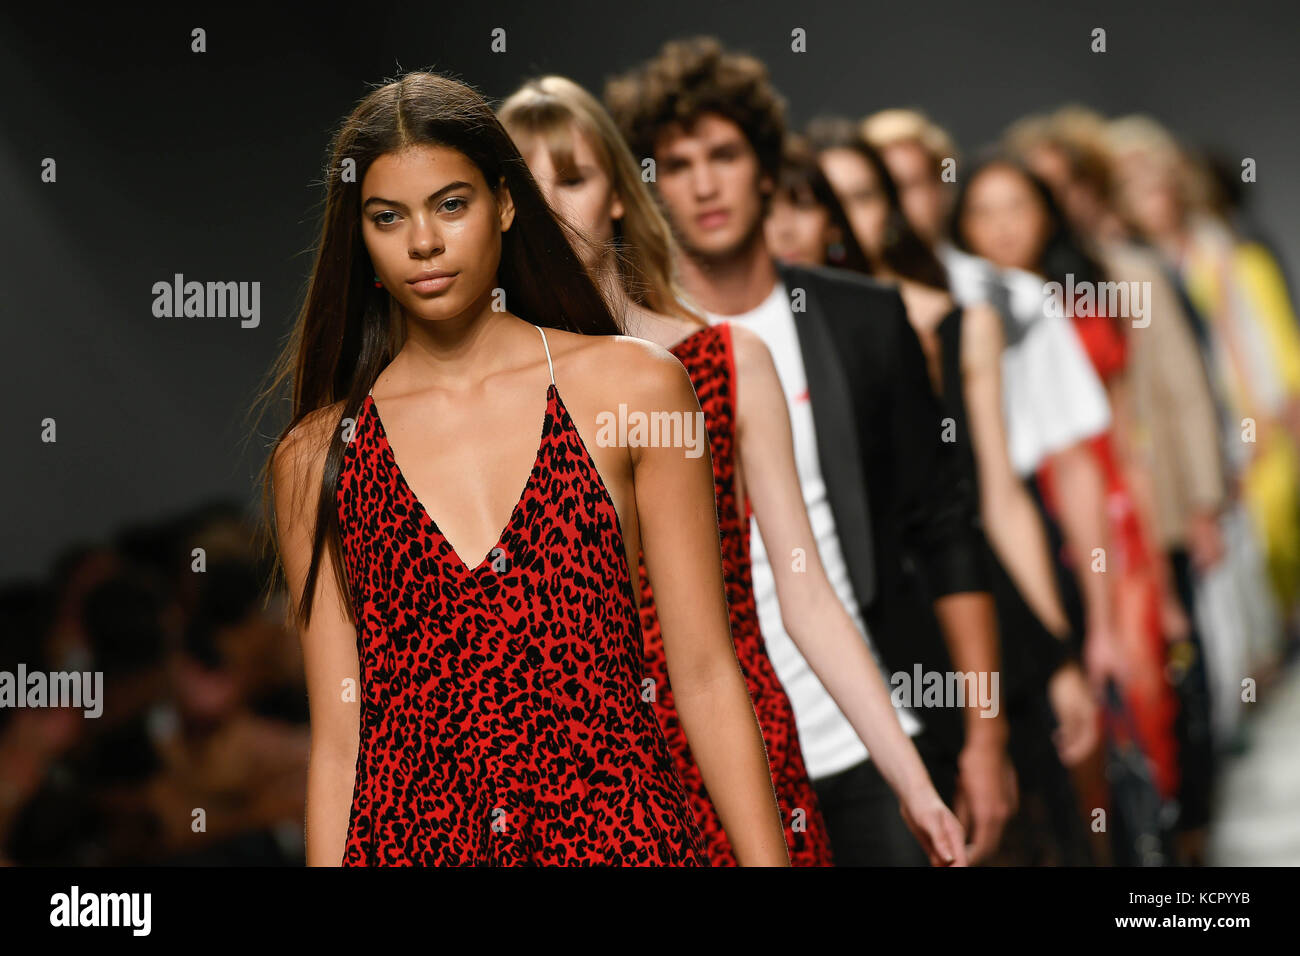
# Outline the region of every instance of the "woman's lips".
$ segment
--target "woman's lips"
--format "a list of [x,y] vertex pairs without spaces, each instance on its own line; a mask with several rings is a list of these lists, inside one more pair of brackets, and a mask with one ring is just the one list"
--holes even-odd
[[444,291],[454,280],[458,274],[452,274],[418,280],[410,283],[413,289],[420,293],[430,293]]

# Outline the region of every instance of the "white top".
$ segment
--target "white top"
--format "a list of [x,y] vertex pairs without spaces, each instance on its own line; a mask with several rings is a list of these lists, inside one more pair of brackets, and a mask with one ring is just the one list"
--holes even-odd
[[[887,685],[889,679],[862,620],[844,560],[819,463],[813,415],[799,342],[786,288],[779,280],[768,297],[755,310],[737,315],[706,314],[712,324],[727,320],[755,331],[770,349],[787,400],[793,433],[795,458],[801,487],[820,557],[830,582],[875,657]],[[754,588],[760,626],[770,658],[792,704],[807,772],[814,779],[842,771],[868,758],[868,751],[784,629],[772,569],[756,519],[751,524],[751,549]],[[918,734],[923,725],[913,712],[896,706],[901,724],[908,735]]]
[[957,303],[964,306],[972,304],[990,302],[993,298],[993,286],[996,282],[996,270],[989,261],[964,252],[947,242],[940,242],[934,251],[946,269],[951,293]]
[[1046,457],[1106,430],[1111,424],[1111,412],[1105,389],[1069,318],[1046,306],[1048,299],[1045,279],[1017,269],[999,270],[987,261],[965,253],[948,244],[941,244],[936,251],[947,270],[954,298],[961,306],[994,302],[994,286],[1000,284],[1009,318],[1017,325],[1019,336],[1010,335],[1001,362],[1004,416],[1012,465],[1023,478],[1032,474]]

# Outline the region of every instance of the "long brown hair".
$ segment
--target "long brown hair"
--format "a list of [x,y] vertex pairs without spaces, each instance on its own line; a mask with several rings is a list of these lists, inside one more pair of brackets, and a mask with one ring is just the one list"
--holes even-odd
[[807,136],[817,154],[833,149],[847,149],[857,154],[871,168],[885,198],[887,206],[885,233],[879,255],[879,263],[900,277],[914,281],[934,289],[949,291],[947,272],[935,253],[911,226],[904,213],[898,188],[878,148],[865,139],[854,123],[842,117],[826,116],[814,119],[808,126]]
[[806,137],[796,133],[788,133],[786,139],[775,191],[797,207],[810,203],[820,206],[826,213],[830,224],[840,237],[825,250],[825,265],[871,275],[871,264],[856,237],[844,207],[821,168],[817,156]]
[[[292,332],[256,404],[265,404],[286,390],[291,393],[291,419],[274,444],[261,472],[263,556],[277,544],[274,516],[273,459],[285,437],[309,416],[338,405],[338,417],[325,435],[329,444],[316,509],[311,558],[301,598],[292,613],[300,627],[309,623],[323,546],[329,547],[344,606],[353,611],[344,566],[335,495],[346,443],[339,439],[345,419],[355,418],[379,373],[392,361],[404,341],[405,319],[387,290],[374,284],[375,270],[364,244],[361,226],[361,184],[371,164],[380,156],[418,145],[455,148],[477,166],[491,191],[503,183],[510,193],[517,213],[503,237],[497,280],[511,311],[536,325],[588,334],[622,334],[622,328],[571,245],[571,231],[554,217],[521,155],[489,105],[472,87],[444,75],[415,71],[371,90],[343,121],[331,144],[321,231],[305,297]],[[265,599],[283,576],[282,559],[277,548]]]
[[707,321],[684,305],[687,297],[678,280],[674,264],[675,245],[670,228],[651,191],[641,178],[639,166],[611,117],[597,99],[572,80],[554,74],[528,80],[502,103],[497,115],[516,141],[530,137],[540,137],[559,176],[571,177],[575,166],[572,129],[575,125],[587,139],[623,205],[624,215],[614,223],[614,247],[605,251],[612,255],[623,291],[635,304],[659,313],[684,318],[702,325]]

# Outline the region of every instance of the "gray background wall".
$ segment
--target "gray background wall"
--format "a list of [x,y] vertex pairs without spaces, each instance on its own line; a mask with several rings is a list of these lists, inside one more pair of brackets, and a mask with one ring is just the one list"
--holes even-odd
[[[858,115],[890,105],[920,105],[951,130],[969,152],[1023,113],[1078,100],[1108,113],[1150,111],[1182,134],[1258,160],[1253,210],[1293,263],[1300,261],[1300,189],[1292,172],[1300,142],[1294,4],[1091,3],[1077,11],[1046,3],[969,3],[671,3],[529,3],[444,12],[435,4],[389,16],[363,5],[347,20],[326,13],[237,15],[216,10],[147,19],[131,11],[98,18],[22,11],[0,14],[0,67],[5,105],[0,147],[4,210],[3,299],[5,431],[0,579],[42,574],[55,554],[78,540],[100,541],[126,522],[157,518],[217,495],[256,502],[254,480],[271,436],[247,435],[244,414],[295,313],[310,264],[322,164],[330,132],[370,84],[413,67],[450,71],[498,99],[535,72],[563,72],[598,92],[605,78],[648,56],[670,37],[707,32],[765,59],[797,125],[824,111]],[[261,282],[261,323],[246,330],[237,319],[154,318],[152,284],[179,272],[192,279]],[[190,29],[206,28],[208,52],[190,53]],[[1090,53],[1090,31],[1107,29],[1108,53]],[[792,28],[807,30],[808,53],[790,52]],[[507,53],[490,53],[491,29],[507,30]],[[58,161],[56,185],[39,181],[44,157]],[[40,421],[57,420],[58,443],[41,443]]]

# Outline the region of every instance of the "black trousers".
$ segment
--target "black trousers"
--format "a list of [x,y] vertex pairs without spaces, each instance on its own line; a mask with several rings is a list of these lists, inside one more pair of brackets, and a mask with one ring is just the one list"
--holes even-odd
[[[867,759],[841,772],[812,780],[828,833],[836,866],[929,866],[928,858],[902,818],[897,798],[872,761]],[[928,732],[924,731],[912,739],[941,798],[951,807],[956,783],[956,758],[947,750],[938,746]]]
[[1180,548],[1168,552],[1179,598],[1191,622],[1189,640],[1192,650],[1190,665],[1176,681],[1175,686],[1180,703],[1176,724],[1181,780],[1178,797],[1181,807],[1177,829],[1190,830],[1205,826],[1210,818],[1215,761],[1210,720],[1210,695],[1204,659],[1204,644],[1194,618],[1194,580],[1188,553]]
[[1006,824],[998,850],[986,861],[989,865],[1032,866],[1086,866],[1094,864],[1086,819],[1080,810],[1069,772],[1061,762],[1051,736],[1058,726],[1044,687],[1038,688],[1009,703],[1007,710],[1009,729],[1008,751],[1017,776],[1020,809]]

